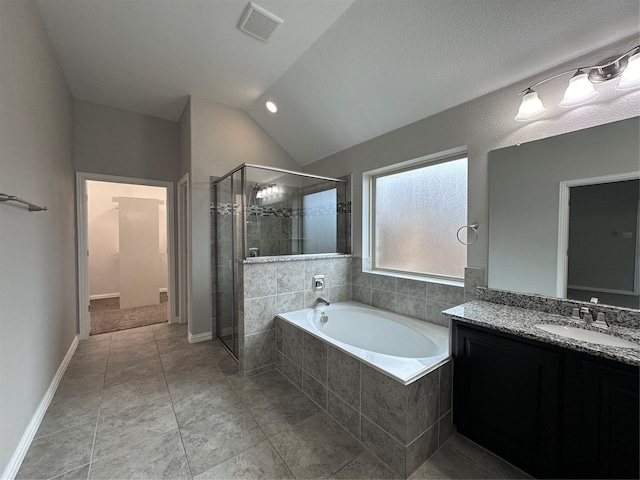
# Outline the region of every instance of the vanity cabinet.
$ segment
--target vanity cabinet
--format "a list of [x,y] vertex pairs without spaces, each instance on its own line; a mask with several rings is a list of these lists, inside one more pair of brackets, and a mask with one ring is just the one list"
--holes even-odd
[[638,478],[639,470],[638,431],[639,427],[638,368],[566,349],[453,320],[452,324],[454,368],[454,419],[458,432],[492,451],[533,476],[541,478]]
[[612,362],[604,362],[585,355],[570,357],[567,363],[567,407],[565,411],[565,425],[569,441],[564,468],[567,477],[580,478],[639,478],[640,472],[639,458],[640,445],[639,438],[640,418],[638,368]]

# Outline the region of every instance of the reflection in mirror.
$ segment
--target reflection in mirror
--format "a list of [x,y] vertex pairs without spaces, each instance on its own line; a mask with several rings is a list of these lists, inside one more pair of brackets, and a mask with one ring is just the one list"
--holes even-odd
[[640,198],[640,181],[635,179],[626,181],[571,187],[570,192],[567,298],[589,302],[593,298],[598,298],[599,302],[631,308],[637,308],[640,303],[638,279],[638,209]]
[[[615,250],[629,247],[638,256],[638,205],[631,207],[635,212],[635,223],[616,219],[622,207],[611,210],[608,217],[588,220],[591,224],[580,233],[569,235],[568,220],[573,214],[573,202],[570,217],[562,216],[561,185],[569,186],[567,197],[579,197],[579,189],[584,188],[585,195],[594,203],[598,193],[580,185],[640,178],[639,117],[629,119],[493,151],[489,155],[489,242],[488,287],[498,289],[566,298],[568,285],[569,297],[589,300],[595,296],[603,303],[638,309],[638,261],[630,255],[613,267]],[[597,253],[580,254],[575,259],[567,257],[568,237],[574,243],[568,250],[582,250],[591,238],[607,235],[607,243],[603,239]],[[638,183],[630,182],[628,189],[638,194]],[[591,205],[584,208],[594,214],[602,207]],[[602,194],[608,199],[619,198],[623,193]],[[599,182],[585,180],[610,177]],[[603,280],[605,275],[616,281]],[[607,274],[602,270],[603,266],[608,266]],[[576,280],[577,271],[583,277]],[[633,290],[629,281],[633,276]]]

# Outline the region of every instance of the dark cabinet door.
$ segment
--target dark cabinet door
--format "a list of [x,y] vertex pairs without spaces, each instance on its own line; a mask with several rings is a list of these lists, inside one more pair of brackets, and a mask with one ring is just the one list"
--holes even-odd
[[453,326],[454,384],[454,420],[460,433],[475,441],[536,477],[556,477],[560,475],[561,459],[561,416],[563,355],[559,352],[520,341],[518,337],[485,331],[454,322]]
[[566,416],[567,457],[565,462],[567,475],[576,478],[639,478],[640,472],[639,458],[640,454],[639,430],[640,425],[638,368],[584,356],[574,356],[569,364],[571,369],[567,372],[568,384],[578,383],[578,388],[571,388],[567,391]]

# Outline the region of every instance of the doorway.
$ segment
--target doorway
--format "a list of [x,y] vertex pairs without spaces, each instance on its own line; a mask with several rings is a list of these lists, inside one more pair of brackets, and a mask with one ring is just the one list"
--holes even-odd
[[576,181],[566,185],[566,206],[563,214],[566,250],[565,275],[563,282],[566,298],[588,302],[595,297],[599,303],[635,309],[640,308],[640,242],[638,238],[640,231],[640,180],[634,175]]
[[77,173],[78,209],[78,258],[80,339],[86,339],[89,335],[131,328],[161,322],[175,322],[173,311],[175,284],[174,276],[173,219],[173,192],[171,183],[123,177]]

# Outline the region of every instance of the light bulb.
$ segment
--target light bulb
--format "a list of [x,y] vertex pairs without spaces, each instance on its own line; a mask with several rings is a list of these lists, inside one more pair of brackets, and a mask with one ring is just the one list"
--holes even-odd
[[276,104],[272,101],[267,101],[265,104],[266,108],[272,113],[276,113],[278,110],[278,108]]
[[625,90],[640,87],[640,51],[629,58],[627,66],[623,73],[619,83],[614,87],[618,90]]
[[539,117],[545,114],[546,110],[538,96],[537,92],[531,89],[527,89],[524,96],[517,115],[515,118],[516,121],[528,121]]
[[562,107],[571,107],[581,105],[594,99],[598,96],[598,92],[593,88],[593,84],[589,81],[588,76],[584,71],[578,70],[575,75],[571,78],[563,99],[559,105]]

